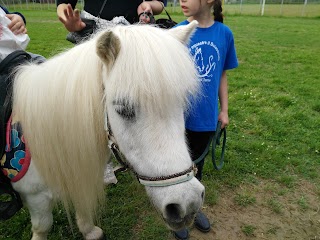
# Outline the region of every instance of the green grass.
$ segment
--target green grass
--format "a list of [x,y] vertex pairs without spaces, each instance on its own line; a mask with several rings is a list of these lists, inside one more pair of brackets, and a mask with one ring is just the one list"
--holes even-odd
[[242,194],[236,194],[235,198],[234,199],[235,203],[240,206],[246,207],[251,205],[255,203],[256,202],[256,198],[249,193],[246,193]]
[[255,236],[254,232],[256,229],[256,227],[252,225],[243,225],[241,229],[244,234],[249,237],[251,237]]
[[277,231],[278,231],[279,227],[272,227],[267,230],[267,234],[272,235],[276,235]]
[[282,213],[283,205],[282,207],[281,202],[274,198],[271,198],[267,200],[267,204],[270,209],[275,213],[280,214]]
[[[226,16],[225,23],[233,30],[240,66],[228,73],[229,89],[229,111],[230,121],[224,167],[221,171],[214,170],[209,156],[205,164],[203,182],[206,187],[206,204],[212,207],[219,201],[219,192],[223,189],[236,189],[242,184],[256,184],[260,179],[271,180],[282,186],[283,190],[294,190],[300,179],[306,180],[320,187],[320,105],[319,100],[320,90],[319,61],[320,18],[287,18],[244,16]],[[107,206],[102,209],[100,224],[110,240],[145,239],[161,240],[170,238],[170,233],[148,200],[143,188],[129,172],[119,174],[117,186],[106,188]],[[73,46],[65,40],[67,32],[58,21],[54,11],[41,11],[25,10],[29,34],[31,41],[27,50],[49,57],[64,49]],[[13,218],[0,224],[0,239],[31,239],[31,226],[28,212],[24,209]],[[75,225],[70,228],[64,211],[57,207],[54,212],[54,225],[49,236],[50,240],[71,239],[82,239]],[[272,197],[266,203],[275,213],[280,213],[283,208],[281,201]],[[254,204],[253,196],[239,196],[238,204]],[[254,235],[255,226],[246,225],[241,230],[249,236]],[[307,197],[296,200],[303,210],[308,206]],[[174,20],[179,21],[184,19],[183,15],[173,14]],[[276,234],[276,229],[270,229],[270,234]]]
[[298,205],[299,205],[301,210],[304,211],[308,209],[308,203],[307,199],[303,196],[299,199],[298,200]]

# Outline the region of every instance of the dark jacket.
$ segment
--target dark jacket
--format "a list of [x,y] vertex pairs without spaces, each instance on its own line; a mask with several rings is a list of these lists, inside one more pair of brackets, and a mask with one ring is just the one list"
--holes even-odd
[[[128,22],[133,23],[140,21],[137,14],[137,9],[139,5],[144,1],[140,0],[107,0],[105,7],[104,7],[100,16],[103,19],[107,20],[111,20],[117,16],[124,16]],[[103,5],[105,0],[89,0],[84,2],[84,10],[92,15],[97,17]],[[78,1],[79,0],[57,0],[57,6],[62,3],[71,4],[73,9],[74,9]],[[159,0],[166,5],[167,0]]]

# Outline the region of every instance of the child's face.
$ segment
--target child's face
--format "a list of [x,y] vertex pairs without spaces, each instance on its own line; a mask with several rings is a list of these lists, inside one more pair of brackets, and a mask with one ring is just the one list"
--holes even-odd
[[208,9],[209,8],[208,1],[206,0],[180,0],[180,5],[183,12],[186,17],[195,16],[200,15],[203,11]]

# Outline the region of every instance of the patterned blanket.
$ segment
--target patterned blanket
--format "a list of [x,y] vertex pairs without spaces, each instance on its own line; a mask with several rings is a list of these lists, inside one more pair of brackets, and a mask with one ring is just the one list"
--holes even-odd
[[28,148],[26,148],[26,144],[20,123],[12,121],[12,117],[11,116],[7,124],[6,133],[6,144],[5,153],[0,161],[0,166],[5,176],[6,176],[13,182],[19,181],[24,175],[27,171],[29,167],[31,158]]

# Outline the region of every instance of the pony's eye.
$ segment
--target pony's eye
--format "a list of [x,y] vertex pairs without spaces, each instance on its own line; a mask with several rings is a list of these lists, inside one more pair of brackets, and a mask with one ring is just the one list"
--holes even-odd
[[115,104],[115,110],[120,116],[126,120],[134,120],[135,118],[135,110],[133,106],[128,104],[121,104],[117,103],[119,104]]

